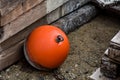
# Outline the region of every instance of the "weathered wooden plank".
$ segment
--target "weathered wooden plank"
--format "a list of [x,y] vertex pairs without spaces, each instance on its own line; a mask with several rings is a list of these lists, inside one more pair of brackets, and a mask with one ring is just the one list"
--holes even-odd
[[47,24],[46,18],[46,17],[39,20],[33,24],[19,32],[13,36],[11,36],[11,37],[0,44],[0,54],[3,54],[1,52],[7,49],[16,44],[22,40],[26,39],[30,32],[35,28],[41,25]]
[[1,25],[3,26],[7,24],[15,19],[22,14],[23,14],[22,4],[19,4],[15,9],[6,15],[2,16],[1,21]]
[[14,20],[21,15],[34,7],[42,2],[44,0],[25,0],[25,1],[17,5],[14,10],[13,10],[7,14],[2,16],[1,21],[1,25],[3,26]]
[[[45,17],[44,18],[39,20],[33,24],[18,33],[16,35],[12,36],[8,39],[0,43],[1,49],[0,47],[0,52],[6,49],[12,45],[15,44],[21,40],[27,37],[27,36],[34,28],[43,24],[48,24],[52,23],[61,17],[68,14],[69,13],[70,13],[75,10],[79,8],[88,2],[90,1],[80,0],[82,1],[77,0],[76,1],[76,2],[75,6],[70,7],[73,9],[69,9],[69,8],[73,2],[73,0],[70,0],[70,1],[57,9],[49,14]],[[79,6],[76,5],[80,4],[79,5]],[[62,15],[59,14],[63,13],[62,14]],[[67,12],[62,12],[65,11]],[[79,1],[79,3],[77,2]],[[15,38],[15,42],[14,40]]]
[[4,36],[0,39],[0,43],[12,36],[17,33],[31,24],[41,18],[46,15],[46,9],[45,5],[46,7],[46,2],[42,2],[42,3],[33,9],[32,9],[26,13],[15,20],[9,24],[8,23],[5,27],[4,25]]
[[108,57],[114,60],[115,60],[115,61],[120,63],[120,50],[116,49],[112,47],[109,47],[108,52]]
[[104,53],[103,58],[105,56],[109,58],[109,62],[110,61],[116,64],[120,64],[119,61],[118,61],[115,59],[109,56],[109,52],[110,54],[109,50],[110,46]]
[[15,9],[17,5],[18,5],[25,1],[26,0],[0,0],[0,6],[1,14],[2,16],[7,14],[11,11]]
[[[0,55],[0,71],[5,68],[9,66],[20,59],[23,54],[22,49],[23,44],[24,40],[22,41],[17,44],[12,46],[6,50],[1,53],[4,53]],[[9,54],[8,55],[8,53],[9,53]]]
[[17,7],[19,6],[17,5],[22,5],[24,9],[23,10],[27,11],[28,10],[40,3],[40,2],[44,0],[0,0],[0,5],[1,3],[0,7],[2,15],[3,16],[7,15],[9,13],[15,9]]
[[17,5],[15,9],[10,12],[6,15],[2,16],[1,25],[3,26],[14,20],[19,16],[26,12],[27,11],[31,9],[42,2],[43,1],[47,2],[46,3],[45,8],[46,6],[46,13],[45,14],[49,13],[57,8],[62,5],[66,2],[70,0],[31,0],[33,1],[29,0],[26,0],[24,1],[20,4],[18,6]]
[[22,4],[24,12],[25,12],[31,9],[39,4],[43,1],[46,1],[44,0],[25,0],[24,4],[23,2]]
[[115,63],[116,63],[120,64],[120,50],[115,49],[113,48],[109,48],[108,55],[108,57],[115,61]]

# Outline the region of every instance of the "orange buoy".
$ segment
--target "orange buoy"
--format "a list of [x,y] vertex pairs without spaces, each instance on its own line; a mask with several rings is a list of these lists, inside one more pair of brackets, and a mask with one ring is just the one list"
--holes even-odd
[[41,26],[33,30],[31,33],[28,37],[26,41],[24,46],[24,50],[25,56],[28,62],[34,67],[38,69],[41,69],[41,67],[49,69],[53,69],[58,67],[63,63],[67,56],[69,51],[70,46],[69,43],[68,39],[64,32],[58,28],[54,26],[48,25],[43,25],[45,26]]

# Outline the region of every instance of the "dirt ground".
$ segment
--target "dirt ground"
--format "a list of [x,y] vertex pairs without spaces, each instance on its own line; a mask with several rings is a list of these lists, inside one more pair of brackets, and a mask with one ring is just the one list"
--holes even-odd
[[28,64],[25,60],[24,58],[8,68],[0,72],[0,80],[60,80],[59,78],[60,76],[61,80],[89,80],[88,77],[89,76],[100,66],[100,60],[102,55],[109,45],[109,42],[114,35],[120,30],[120,22],[118,19],[105,15],[100,15],[88,23],[84,25],[75,31],[70,33],[68,36],[70,42],[71,48],[70,52],[66,60],[61,67],[57,70],[49,72],[40,71],[35,69]]

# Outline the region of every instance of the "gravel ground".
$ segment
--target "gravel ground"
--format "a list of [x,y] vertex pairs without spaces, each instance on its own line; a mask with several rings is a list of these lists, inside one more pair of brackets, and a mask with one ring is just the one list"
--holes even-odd
[[[71,47],[70,53],[69,54],[66,60],[60,68],[56,70],[49,72],[40,71],[35,69],[28,64],[24,58],[8,68],[0,72],[0,80],[89,80],[88,77],[89,76],[95,71],[95,69],[99,67],[100,63],[100,59],[102,55],[109,45],[109,42],[114,35],[119,31],[120,27],[119,27],[120,25],[119,20],[109,16],[105,15],[100,15],[88,23],[84,25],[75,31],[70,33],[68,36],[70,41]],[[59,79],[60,78],[62,79]]]

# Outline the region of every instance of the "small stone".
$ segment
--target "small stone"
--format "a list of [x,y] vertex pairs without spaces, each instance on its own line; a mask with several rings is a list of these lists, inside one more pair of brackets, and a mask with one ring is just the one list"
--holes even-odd
[[11,76],[7,76],[8,80],[10,77]]
[[75,68],[78,67],[78,64],[75,64]]
[[7,72],[11,71],[10,70],[9,67],[6,71]]
[[19,76],[19,73],[17,73],[16,76]]
[[73,73],[75,70],[76,69],[72,69]]
[[74,79],[76,78],[76,75],[73,73],[69,73],[71,78]]

